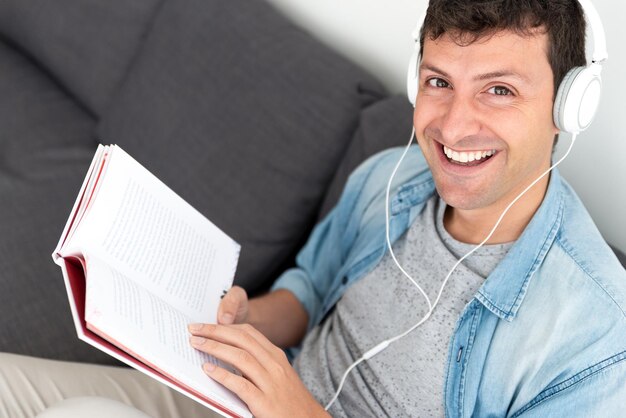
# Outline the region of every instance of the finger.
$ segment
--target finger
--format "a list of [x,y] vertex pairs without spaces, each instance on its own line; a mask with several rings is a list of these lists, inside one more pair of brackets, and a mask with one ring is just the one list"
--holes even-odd
[[242,287],[234,286],[229,290],[220,303],[218,310],[218,322],[222,324],[231,324],[239,320],[243,320],[246,314],[245,310],[246,308],[247,296],[246,292]]
[[207,375],[233,392],[248,405],[257,405],[262,398],[263,394],[260,389],[247,379],[243,377],[234,374],[222,368],[211,363],[206,363],[203,367],[203,369]]
[[220,342],[247,351],[255,357],[262,364],[272,360],[271,354],[273,345],[258,331],[248,324],[233,325],[203,324],[191,324],[189,328],[190,333],[195,336],[203,337],[207,339]]
[[236,324],[229,326],[235,329],[240,330],[247,333],[257,341],[268,353],[273,354],[279,353],[284,355],[284,350],[277,346],[273,343],[261,332],[253,326],[248,324]]
[[221,342],[239,348],[244,349],[252,354],[263,364],[273,360],[277,352],[282,350],[273,344],[259,331],[249,324],[240,324],[227,326],[211,324],[193,324],[189,326],[189,330],[192,335],[200,336]]
[[193,347],[218,359],[234,366],[240,371],[252,382],[258,387],[262,389],[266,387],[270,380],[270,376],[259,360],[250,352],[244,349],[219,342],[214,340],[196,336],[192,336],[189,341]]

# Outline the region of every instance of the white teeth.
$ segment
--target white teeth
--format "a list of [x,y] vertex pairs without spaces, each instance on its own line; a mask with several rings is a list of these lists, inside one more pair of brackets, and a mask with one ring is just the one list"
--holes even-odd
[[458,162],[465,163],[469,162],[476,161],[492,156],[495,152],[495,150],[482,151],[468,152],[462,152],[454,151],[444,145],[443,149],[446,156],[452,160]]

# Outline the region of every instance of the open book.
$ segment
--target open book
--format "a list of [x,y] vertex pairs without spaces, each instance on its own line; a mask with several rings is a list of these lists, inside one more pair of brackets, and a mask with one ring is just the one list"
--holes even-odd
[[220,298],[232,284],[241,247],[138,163],[119,147],[99,145],[53,256],[54,261],[62,268],[74,321],[79,338],[225,416],[251,417],[251,413],[238,397],[206,375],[201,367],[204,362],[214,362],[222,367],[229,367],[218,360],[194,349],[189,344],[188,323],[215,323]]

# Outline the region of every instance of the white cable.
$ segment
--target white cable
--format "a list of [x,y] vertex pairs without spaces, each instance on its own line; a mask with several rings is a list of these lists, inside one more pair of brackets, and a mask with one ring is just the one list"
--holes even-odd
[[416,130],[413,128],[409,142],[399,161],[396,165],[389,180],[387,185],[385,206],[386,220],[386,237],[388,249],[395,263],[403,274],[415,285],[427,302],[429,309],[422,319],[404,332],[392,338],[385,340],[366,352],[346,370],[334,395],[330,402],[326,405],[325,410],[328,410],[337,399],[350,372],[362,362],[371,358],[388,347],[392,343],[404,337],[424,323],[431,315],[438,303],[442,294],[444,288],[455,269],[467,258],[484,245],[492,236],[504,217],[513,205],[527,192],[543,178],[561,163],[569,154],[572,149],[578,133],[572,134],[571,142],[566,152],[560,159],[544,172],[528,186],[506,207],[485,239],[456,262],[442,283],[435,302],[431,303],[430,299],[423,290],[417,283],[404,269],[399,263],[396,258],[391,245],[389,231],[389,198],[391,185],[397,171],[408,151],[412,142]]
[[[385,201],[386,229],[386,240],[388,248],[391,248],[390,229],[389,202],[390,190],[392,182],[400,165],[408,152],[413,141],[413,138],[415,134],[415,128],[413,127],[409,141],[401,157],[395,167],[391,175],[387,184]],[[390,253],[395,263],[403,274],[413,283],[427,302],[429,310],[433,308],[432,307],[430,300],[425,292],[419,285],[404,269],[399,263],[392,250]]]

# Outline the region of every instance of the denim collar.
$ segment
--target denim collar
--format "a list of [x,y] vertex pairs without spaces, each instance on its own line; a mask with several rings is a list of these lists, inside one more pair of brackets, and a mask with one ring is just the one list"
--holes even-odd
[[478,292],[476,298],[488,309],[500,318],[509,321],[514,319],[525,297],[531,278],[543,262],[545,257],[555,240],[563,222],[564,204],[562,179],[557,169],[552,171],[547,191],[542,203],[525,229],[507,255],[492,272]]
[[[562,190],[562,180],[558,170],[554,169],[551,173],[548,187],[542,203],[520,237],[512,247],[507,255],[492,272],[475,296],[484,306],[500,318],[509,321],[514,319],[525,297],[529,283],[534,274],[543,261],[549,249],[552,245],[562,224],[564,208],[564,200]],[[435,191],[434,183],[430,171],[426,170],[415,179],[403,185],[398,191],[391,202],[390,209],[392,216],[407,210],[414,206],[421,206]]]

